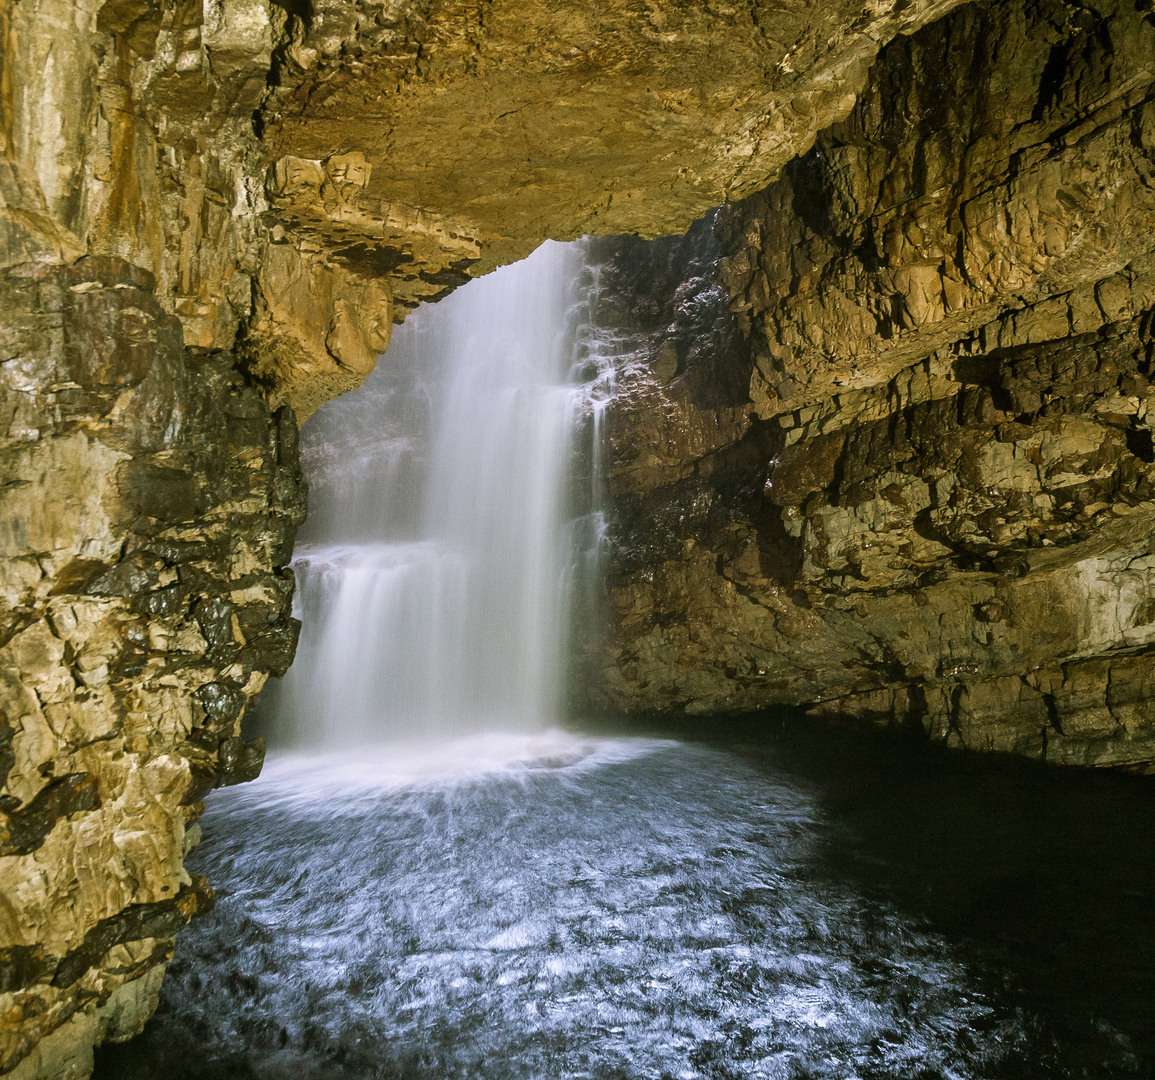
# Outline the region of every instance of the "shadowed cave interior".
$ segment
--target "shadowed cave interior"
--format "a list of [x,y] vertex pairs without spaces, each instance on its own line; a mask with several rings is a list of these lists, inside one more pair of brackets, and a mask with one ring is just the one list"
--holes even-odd
[[[990,766],[915,739],[819,729],[797,710],[679,722],[600,716],[579,696],[583,670],[604,629],[616,525],[610,493],[614,397],[629,380],[641,329],[608,287],[632,240],[553,244],[410,318],[364,387],[322,408],[303,433],[302,456],[313,511],[294,554],[303,631],[293,669],[265,693],[251,722],[273,745],[261,779],[210,799],[194,867],[229,886],[182,938],[154,1017],[137,1040],[97,1052],[97,1077],[450,1076],[823,1076],[902,1077],[1142,1075],[1153,1059],[1150,789],[1142,777],[1057,777],[1042,763]],[[731,311],[692,269],[709,269],[711,216],[671,259],[698,351],[685,364],[741,355]],[[704,257],[686,267],[685,245],[697,243]],[[712,378],[704,391],[726,401],[724,382]]]

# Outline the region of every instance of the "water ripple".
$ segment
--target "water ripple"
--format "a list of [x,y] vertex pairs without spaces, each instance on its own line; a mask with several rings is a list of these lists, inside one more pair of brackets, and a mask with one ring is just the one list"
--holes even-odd
[[280,759],[252,789],[215,795],[196,867],[224,886],[217,910],[183,937],[153,1036],[194,1042],[200,1070],[173,1076],[344,1077],[962,1078],[991,1076],[1024,1035],[1020,1017],[987,998],[949,944],[925,925],[824,876],[816,856],[825,817],[804,781],[755,769],[734,755],[662,740],[584,739],[560,735],[458,745],[451,764],[415,750],[388,763]]

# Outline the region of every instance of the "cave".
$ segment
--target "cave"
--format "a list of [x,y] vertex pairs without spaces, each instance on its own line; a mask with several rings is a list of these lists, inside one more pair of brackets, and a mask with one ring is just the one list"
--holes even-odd
[[530,0],[0,0],[0,383],[7,428],[0,446],[0,1074],[13,1080],[439,1077],[1144,1077],[1154,1068],[1155,482],[1155,15],[1132,0],[910,0],[813,8],[774,0],[618,0],[583,7]]

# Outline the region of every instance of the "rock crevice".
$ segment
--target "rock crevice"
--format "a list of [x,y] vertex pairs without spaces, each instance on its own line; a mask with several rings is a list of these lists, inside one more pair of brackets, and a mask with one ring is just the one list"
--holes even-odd
[[[953,745],[1025,753],[1060,761],[1145,766],[1155,757],[1155,713],[1145,701],[1146,656],[1155,637],[1149,575],[1152,516],[1152,215],[1155,180],[1151,119],[1155,26],[1130,6],[974,3],[883,50],[852,113],[827,131],[768,188],[698,227],[697,296],[724,288],[709,308],[725,342],[668,379],[660,369],[678,324],[655,331],[633,320],[637,351],[614,419],[616,508],[611,633],[593,700],[624,710],[715,712],[800,703],[814,715],[913,725]],[[653,252],[620,242],[605,256],[621,288],[648,294],[651,307],[680,311],[679,282],[668,284]],[[685,447],[717,435],[722,413],[702,408],[718,367],[749,382],[725,438],[690,469]]]

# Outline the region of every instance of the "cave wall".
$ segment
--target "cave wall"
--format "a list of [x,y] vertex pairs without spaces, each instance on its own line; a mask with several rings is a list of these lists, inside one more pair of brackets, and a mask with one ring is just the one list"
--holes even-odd
[[[714,713],[792,702],[818,716],[905,725],[954,746],[1016,752],[1058,761],[1148,767],[1155,758],[1155,713],[1149,686],[1155,631],[1151,358],[1155,279],[1155,26],[1141,4],[971,3],[882,51],[850,117],[833,125],[765,191],[725,207],[677,243],[698,253],[685,280],[672,280],[658,255],[625,241],[604,252],[610,275],[652,314],[624,322],[632,349],[612,426],[614,526],[610,634],[590,696],[598,705],[630,711]],[[744,388],[718,397],[719,365]]]
[[880,46],[954,9],[957,0],[803,6],[780,2],[554,4],[536,0],[313,0],[0,0],[0,590],[0,1074],[23,1080],[87,1076],[94,1041],[131,1037],[150,1015],[177,930],[211,902],[211,888],[182,869],[206,792],[256,775],[263,749],[240,732],[247,701],[291,660],[295,636],[287,561],[305,503],[295,452],[295,429],[319,403],[362,382],[406,311],[551,238],[610,232],[679,233],[710,206],[759,191],[822,130],[849,114]]
[[197,840],[204,795],[215,786],[252,779],[260,771],[264,744],[240,737],[241,713],[268,675],[285,673],[295,644],[291,575],[282,569],[305,511],[292,411],[271,409],[229,354],[184,347],[179,321],[159,308],[149,274],[119,259],[88,256],[69,266],[24,266],[6,275],[0,294],[9,332],[5,344],[24,360],[8,369],[5,412],[23,434],[4,446],[0,562],[5,603],[0,630],[0,920],[0,987],[7,999],[0,1034],[0,1064],[20,1075],[85,1073],[94,1039],[132,1036],[151,1012],[175,932],[212,900],[212,887],[183,870],[182,858]]
[[83,1077],[91,1070],[93,1042],[131,1037],[151,1014],[177,930],[212,903],[212,887],[189,876],[181,862],[200,834],[195,821],[212,786],[254,777],[264,748],[240,737],[244,703],[293,655],[292,576],[283,570],[304,511],[293,411],[270,400],[249,374],[242,325],[252,321],[260,248],[251,199],[260,186],[247,176],[253,144],[250,116],[265,88],[273,28],[239,8],[207,22],[201,6],[42,2],[0,4],[0,404],[0,543],[0,1067],[13,1077]]

